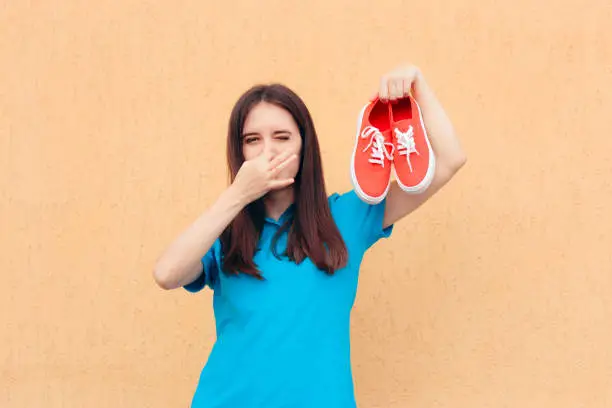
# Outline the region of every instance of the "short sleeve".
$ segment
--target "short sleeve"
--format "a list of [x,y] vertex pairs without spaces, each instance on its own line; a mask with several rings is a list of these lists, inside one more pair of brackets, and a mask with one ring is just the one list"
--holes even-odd
[[380,239],[389,237],[393,230],[393,225],[383,228],[386,199],[377,204],[370,204],[363,201],[358,197],[354,190],[341,194],[333,194],[330,198],[330,205],[334,218],[343,232],[345,239],[355,240],[359,242],[366,251],[372,246]]
[[218,279],[219,270],[221,247],[220,241],[218,238],[209,250],[202,258],[203,272],[195,281],[183,286],[187,291],[194,293],[198,292],[206,286],[213,288],[214,282]]

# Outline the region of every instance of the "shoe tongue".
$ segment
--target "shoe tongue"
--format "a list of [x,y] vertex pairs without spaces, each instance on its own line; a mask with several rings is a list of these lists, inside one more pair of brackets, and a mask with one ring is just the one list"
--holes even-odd
[[394,122],[393,127],[396,128],[397,128],[401,131],[405,131],[412,125],[412,121],[409,119],[405,119],[398,121]]
[[380,131],[383,136],[384,136],[385,140],[385,142],[389,142],[392,141],[392,135],[393,133],[391,128],[388,128],[383,130],[381,129]]

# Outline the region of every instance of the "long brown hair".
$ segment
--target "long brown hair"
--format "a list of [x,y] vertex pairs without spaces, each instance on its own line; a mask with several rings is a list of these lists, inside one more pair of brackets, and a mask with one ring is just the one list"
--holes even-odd
[[[276,244],[280,234],[288,230],[287,249],[282,255],[299,264],[307,257],[320,269],[329,274],[333,273],[346,265],[348,256],[346,246],[332,217],[328,202],[318,140],[311,115],[301,98],[286,86],[279,84],[257,85],[248,90],[239,98],[230,115],[227,139],[227,156],[230,182],[233,182],[244,160],[241,137],[245,121],[252,108],[260,102],[267,102],[283,108],[291,114],[298,126],[302,142],[302,149],[299,169],[293,184],[295,201],[293,205],[293,217],[280,227],[272,241],[272,251],[277,258]],[[265,209],[261,198],[244,208],[221,235],[223,259],[223,270],[227,273],[242,273],[263,279],[253,259],[265,220]]]

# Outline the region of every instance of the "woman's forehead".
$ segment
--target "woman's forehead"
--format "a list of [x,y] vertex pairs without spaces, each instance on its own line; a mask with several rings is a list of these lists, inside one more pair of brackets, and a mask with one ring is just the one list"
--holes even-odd
[[298,127],[292,116],[289,112],[282,108],[273,104],[262,102],[252,108],[247,117],[244,126],[244,132],[251,131],[272,131],[285,129],[288,130],[294,130]]

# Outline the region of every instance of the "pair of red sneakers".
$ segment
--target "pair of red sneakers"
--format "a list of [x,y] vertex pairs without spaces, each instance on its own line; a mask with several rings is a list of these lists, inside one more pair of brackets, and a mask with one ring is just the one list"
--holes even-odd
[[392,168],[399,186],[407,193],[418,194],[426,190],[432,181],[435,170],[435,157],[429,141],[418,104],[411,95],[393,102],[382,102],[378,97],[363,108],[358,119],[356,141],[351,163],[351,178],[357,195],[364,201],[371,204],[380,203],[386,196],[390,186]]

